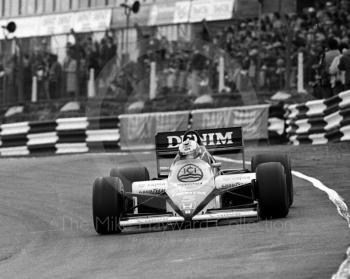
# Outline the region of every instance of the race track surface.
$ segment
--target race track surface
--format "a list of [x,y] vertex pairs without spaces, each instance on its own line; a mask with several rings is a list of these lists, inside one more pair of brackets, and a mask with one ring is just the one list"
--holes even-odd
[[[295,193],[295,201],[288,218],[241,225],[234,225],[197,229],[158,231],[146,230],[133,233],[129,231],[120,235],[98,236],[93,229],[91,206],[92,183],[95,177],[108,175],[110,168],[118,164],[144,164],[154,173],[155,163],[153,154],[142,153],[131,155],[103,154],[94,154],[33,158],[13,158],[0,160],[0,278],[209,278],[330,278],[338,269],[345,256],[345,252],[350,243],[348,226],[345,220],[339,216],[335,207],[325,194],[306,181],[294,177]],[[327,146],[307,146],[247,147],[248,158],[262,150],[270,152],[279,151],[288,153],[292,157],[293,169],[321,180],[327,186],[337,191],[346,201],[350,201],[350,171],[350,144],[338,144]]]

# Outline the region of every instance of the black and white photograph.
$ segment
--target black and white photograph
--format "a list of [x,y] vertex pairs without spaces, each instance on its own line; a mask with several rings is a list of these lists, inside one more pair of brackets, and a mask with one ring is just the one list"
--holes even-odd
[[350,0],[0,0],[0,279],[142,279],[242,279],[246,278],[281,279],[350,279],[350,106]]

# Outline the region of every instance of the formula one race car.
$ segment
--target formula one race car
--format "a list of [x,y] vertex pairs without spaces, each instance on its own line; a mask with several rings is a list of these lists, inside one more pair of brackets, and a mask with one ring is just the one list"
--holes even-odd
[[[290,161],[287,155],[277,154],[261,154],[253,157],[251,161],[251,171],[245,168],[244,148],[241,127],[180,132],[157,133],[156,138],[157,177],[150,181],[148,169],[140,166],[112,168],[109,177],[97,178],[93,185],[93,221],[96,232],[100,234],[120,233],[123,228],[137,226],[169,225],[189,223],[216,222],[237,220],[241,222],[250,221],[256,221],[262,218],[279,218],[286,217],[293,202],[293,186]],[[222,163],[217,161],[213,153],[228,154],[242,154],[242,169],[222,169]],[[171,166],[160,166],[166,160],[171,160]]]

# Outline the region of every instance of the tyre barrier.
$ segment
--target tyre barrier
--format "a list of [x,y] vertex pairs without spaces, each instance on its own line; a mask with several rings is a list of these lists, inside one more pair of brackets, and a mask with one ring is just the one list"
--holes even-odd
[[[51,121],[31,122],[23,122],[0,125],[0,156],[21,156],[34,155],[32,156],[91,152],[108,151],[117,151],[121,150],[120,143],[120,127],[119,116],[101,117],[92,118],[86,117],[62,118]],[[268,132],[269,142],[275,144],[285,143],[287,139],[285,131],[284,108],[282,103],[269,108]],[[188,128],[192,127],[192,116],[189,110],[189,119]]]
[[325,144],[329,142],[336,142],[350,140],[350,90],[349,90],[327,99],[312,101],[307,102],[303,104],[291,105],[287,107],[286,123],[287,127],[286,132],[290,142],[296,145],[304,143],[317,144]]
[[269,143],[274,144],[279,144],[284,143],[288,141],[286,133],[285,116],[285,110],[283,102],[275,105],[271,105],[269,109],[268,130],[268,135]]
[[119,121],[118,117],[89,118],[85,117],[69,118],[58,119],[54,121],[38,122],[25,122],[1,125],[1,146],[0,150],[1,156],[23,156],[27,155],[54,154],[81,153],[100,150],[119,150]]

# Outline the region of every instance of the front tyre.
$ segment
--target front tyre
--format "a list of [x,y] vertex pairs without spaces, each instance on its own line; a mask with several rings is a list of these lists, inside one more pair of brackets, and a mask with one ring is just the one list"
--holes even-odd
[[264,163],[259,165],[256,170],[256,195],[258,199],[260,212],[260,216],[262,219],[273,218],[282,218],[287,216],[289,211],[289,202],[285,174],[283,166],[279,163],[275,162],[268,163]]
[[123,185],[122,181],[118,178],[114,177],[102,177],[96,179],[93,185],[92,203],[93,215],[93,221],[96,232],[100,234],[106,234],[119,233],[121,232],[120,223],[120,217],[124,210],[124,192]]
[[124,186],[125,192],[132,192],[132,183],[138,181],[148,181],[150,178],[149,173],[146,167],[140,166],[131,166],[125,167],[121,166],[121,167],[111,169],[110,174],[111,177],[119,177],[122,181]]
[[[150,179],[149,173],[146,167],[140,166],[122,166],[111,169],[110,174],[111,177],[118,177],[122,180],[124,187],[125,193],[132,193],[132,183],[139,181],[149,181]],[[162,214],[166,213],[166,203],[164,199],[159,198],[155,198],[151,199],[149,197],[145,197],[139,196],[141,197],[137,197],[138,204],[138,213],[143,213],[147,214],[151,213]],[[126,198],[126,212],[131,214],[134,212],[132,208],[133,208],[133,202],[130,198]]]

